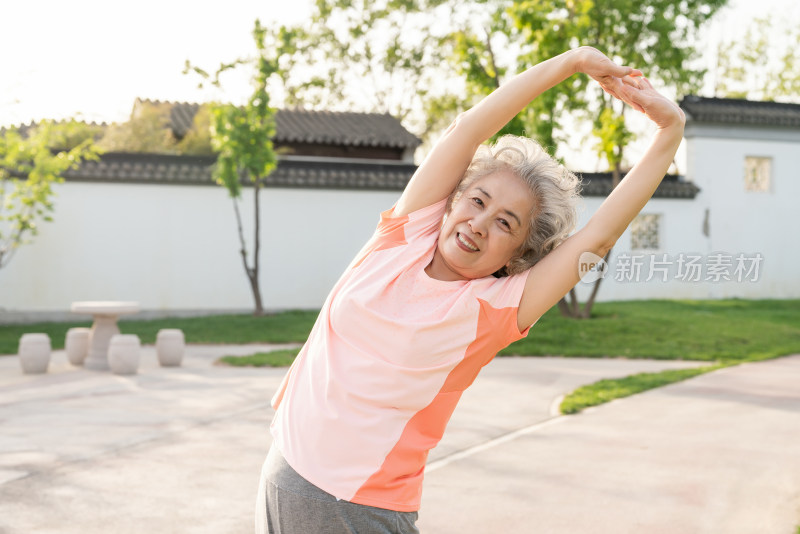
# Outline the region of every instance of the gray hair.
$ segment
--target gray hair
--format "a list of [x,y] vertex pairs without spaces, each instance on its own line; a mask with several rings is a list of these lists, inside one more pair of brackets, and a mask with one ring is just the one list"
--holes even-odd
[[535,202],[526,239],[512,257],[507,267],[500,269],[494,276],[506,276],[520,273],[531,267],[566,239],[576,226],[581,184],[579,178],[554,159],[535,141],[528,138],[505,134],[493,146],[481,145],[461,180],[450,196],[447,209],[448,214],[467,188],[479,179],[499,171],[510,171],[525,182],[534,196]]

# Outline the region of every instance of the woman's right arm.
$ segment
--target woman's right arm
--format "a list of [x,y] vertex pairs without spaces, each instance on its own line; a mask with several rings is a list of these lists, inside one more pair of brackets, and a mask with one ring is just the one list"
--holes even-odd
[[618,66],[598,51],[589,47],[583,47],[567,52],[538,64],[517,75],[490,94],[469,110],[459,115],[414,174],[398,202],[394,212],[396,216],[404,215],[435,203],[449,196],[458,184],[471,161],[479,145],[494,135],[537,96],[579,71],[586,72],[599,81],[604,77],[622,77],[635,71],[629,67]]
[[518,326],[521,331],[531,325],[581,280],[581,264],[593,259],[603,258],[650,199],[667,172],[683,137],[685,115],[678,105],[657,92],[646,78],[626,78],[622,80],[611,80],[604,89],[644,113],[658,127],[647,151],[603,202],[583,228],[569,237],[530,269],[518,312]]

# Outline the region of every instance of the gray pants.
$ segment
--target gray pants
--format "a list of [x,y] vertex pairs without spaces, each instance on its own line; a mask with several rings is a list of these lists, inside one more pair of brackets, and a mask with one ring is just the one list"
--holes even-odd
[[358,504],[340,500],[318,488],[300,476],[285,460],[274,445],[270,450],[262,469],[256,507],[255,534],[420,534],[415,525],[418,516],[417,512],[401,512]]

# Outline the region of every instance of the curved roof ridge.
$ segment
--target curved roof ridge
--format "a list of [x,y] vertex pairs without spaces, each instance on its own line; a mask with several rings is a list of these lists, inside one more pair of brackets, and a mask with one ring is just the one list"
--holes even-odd
[[712,123],[769,126],[781,127],[800,128],[800,104],[781,102],[726,98],[706,97],[695,95],[687,95],[680,101],[680,107],[687,113],[687,121],[703,123]]
[[[388,113],[320,110],[315,110],[296,107],[295,108],[277,109],[275,114],[276,128],[275,142],[290,143],[328,144],[350,146],[368,146],[398,148],[415,148],[421,144],[421,140],[403,127],[399,120]],[[194,116],[202,104],[189,102],[174,102],[137,98],[135,105],[171,105],[170,115],[171,127],[178,137],[183,137],[191,127]]]

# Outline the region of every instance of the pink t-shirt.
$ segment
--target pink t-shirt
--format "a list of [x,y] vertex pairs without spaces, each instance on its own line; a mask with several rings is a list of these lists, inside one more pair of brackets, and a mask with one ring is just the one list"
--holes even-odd
[[462,393],[500,349],[528,334],[517,329],[517,311],[528,272],[508,277],[453,281],[434,280],[423,271],[433,258],[446,203],[442,201],[404,216],[393,217],[393,208],[382,213],[376,232],[332,289],[304,346],[272,401],[276,412],[271,427],[274,442],[289,464],[309,482],[342,500],[399,511],[417,511],[420,503],[423,473],[428,451],[438,443]]

